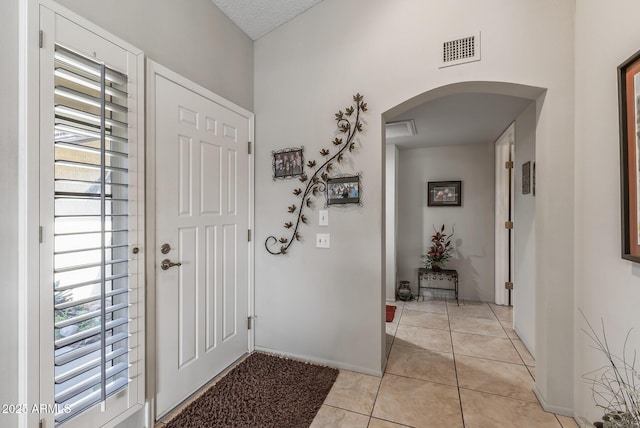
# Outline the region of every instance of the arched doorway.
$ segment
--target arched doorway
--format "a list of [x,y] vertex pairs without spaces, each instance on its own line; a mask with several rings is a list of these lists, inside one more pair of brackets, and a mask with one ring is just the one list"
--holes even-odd
[[[385,204],[386,254],[386,297],[388,301],[394,298],[396,285],[399,280],[410,280],[416,285],[419,255],[423,253],[434,219],[463,222],[468,230],[464,239],[459,236],[461,247],[457,268],[461,277],[460,296],[464,299],[505,303],[495,298],[496,281],[508,282],[496,275],[496,266],[505,265],[496,262],[495,233],[485,233],[480,237],[469,238],[472,233],[478,235],[478,230],[489,228],[499,230],[497,225],[506,223],[496,218],[495,203],[488,211],[486,203],[478,205],[478,190],[490,186],[490,193],[494,192],[494,183],[479,183],[472,177],[467,185],[472,194],[463,189],[463,198],[469,198],[466,211],[481,207],[482,213],[475,212],[459,215],[465,208],[465,202],[456,212],[452,207],[446,216],[415,215],[416,210],[427,210],[424,195],[417,187],[412,189],[411,205],[405,208],[414,213],[414,218],[397,205],[397,196],[399,191],[397,177],[399,150],[460,144],[482,143],[487,146],[495,143],[506,129],[513,123],[515,128],[516,150],[513,160],[514,211],[513,216],[516,238],[512,248],[513,253],[512,276],[508,281],[514,284],[514,328],[528,349],[535,355],[536,315],[535,270],[535,200],[531,191],[525,193],[521,192],[524,166],[528,161],[529,172],[535,163],[536,122],[546,89],[504,82],[462,82],[433,89],[403,102],[382,114],[383,123],[396,122],[412,119],[418,136],[395,139],[393,148],[387,143],[386,175],[387,179]],[[432,177],[427,174],[420,178],[446,179],[441,170]],[[504,168],[492,158],[492,169]],[[398,219],[402,220],[402,227],[398,230]]]

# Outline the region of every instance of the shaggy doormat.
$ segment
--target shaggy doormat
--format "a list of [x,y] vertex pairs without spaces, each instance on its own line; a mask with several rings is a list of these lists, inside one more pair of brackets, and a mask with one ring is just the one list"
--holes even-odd
[[336,379],[339,370],[261,353],[253,353],[181,412],[166,424],[166,428],[241,427],[279,428],[292,427],[308,427],[315,417]]
[[386,322],[391,322],[393,321],[396,309],[396,306],[394,306],[386,305]]

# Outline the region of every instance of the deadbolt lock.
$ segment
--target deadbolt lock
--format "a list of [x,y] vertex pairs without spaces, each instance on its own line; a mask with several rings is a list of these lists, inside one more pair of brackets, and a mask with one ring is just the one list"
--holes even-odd
[[170,252],[171,248],[169,244],[167,243],[162,244],[162,245],[160,250],[162,254],[168,254]]

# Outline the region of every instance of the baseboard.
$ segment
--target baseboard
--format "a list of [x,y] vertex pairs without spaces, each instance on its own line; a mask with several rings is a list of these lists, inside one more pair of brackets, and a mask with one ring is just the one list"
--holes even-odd
[[540,404],[545,411],[573,418],[573,409],[550,405],[544,399],[537,386],[538,385],[534,385],[533,391],[537,398]]
[[271,354],[290,358],[311,363],[327,366],[335,368],[357,372],[378,377],[382,377],[383,374],[381,370],[373,370],[366,368],[343,363],[333,360],[329,360],[286,352],[259,346],[255,346],[255,351],[263,352]]

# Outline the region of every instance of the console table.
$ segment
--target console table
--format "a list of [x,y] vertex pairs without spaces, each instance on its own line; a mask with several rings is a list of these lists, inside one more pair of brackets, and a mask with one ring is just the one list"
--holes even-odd
[[[419,298],[421,289],[440,290],[445,290],[454,291],[457,305],[459,305],[458,296],[458,274],[456,270],[450,269],[442,269],[438,271],[433,271],[432,269],[424,268],[419,268],[418,277],[418,300]],[[444,280],[453,281],[454,288],[434,287],[434,280]],[[427,285],[423,286],[423,280]]]

